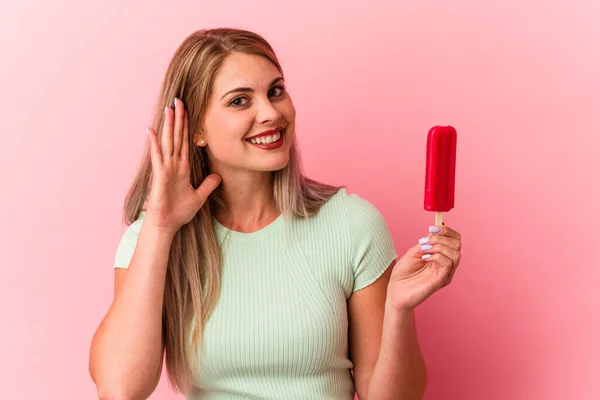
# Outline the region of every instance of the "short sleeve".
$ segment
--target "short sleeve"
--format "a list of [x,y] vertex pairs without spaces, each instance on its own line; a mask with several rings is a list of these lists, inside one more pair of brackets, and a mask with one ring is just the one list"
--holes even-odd
[[124,232],[118,244],[115,256],[114,264],[114,268],[120,268],[127,269],[132,258],[137,244],[138,236],[142,226],[145,213],[145,211],[142,211],[137,220],[130,224]]
[[368,286],[374,282],[386,271],[389,266],[398,256],[389,228],[383,216],[376,207],[366,200],[355,194],[350,194],[344,197],[352,244],[352,251],[351,260],[354,278],[353,292]]

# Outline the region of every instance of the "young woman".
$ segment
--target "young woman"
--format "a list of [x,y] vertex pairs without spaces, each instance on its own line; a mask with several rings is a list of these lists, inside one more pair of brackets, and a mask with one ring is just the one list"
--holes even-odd
[[295,110],[284,82],[283,71],[271,47],[261,36],[244,30],[216,29],[194,32],[177,49],[166,73],[153,126],[148,129],[149,148],[126,199],[124,215],[128,225],[115,254],[115,299],[92,340],[89,371],[102,399],[146,399],[154,390],[161,374],[164,353],[171,386],[189,399],[352,399],[356,391],[361,399],[420,399],[426,387],[426,369],[417,341],[413,309],[436,291],[450,283],[460,259],[460,235],[445,225],[433,228],[396,263],[397,254],[385,220],[371,203],[343,188],[320,183],[303,176],[295,141]]

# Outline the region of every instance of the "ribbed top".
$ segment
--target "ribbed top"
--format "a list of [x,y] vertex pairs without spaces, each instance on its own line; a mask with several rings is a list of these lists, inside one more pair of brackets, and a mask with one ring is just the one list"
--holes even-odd
[[257,231],[246,233],[235,231],[227,228],[220,223],[217,219],[213,217],[213,226],[218,237],[222,239],[228,236],[237,241],[254,241],[262,239],[272,234],[282,227],[284,223],[284,217],[282,213],[279,217],[268,225]]
[[[311,218],[287,220],[282,215],[261,230],[249,234],[229,230],[213,218],[215,231],[223,250],[221,293],[214,311],[205,327],[200,359],[196,359],[195,388],[185,396],[187,400],[251,399],[353,399],[354,385],[350,371],[353,365],[348,355],[348,318],[346,305],[351,293],[373,283],[397,256],[390,233],[381,213],[367,201],[342,189],[323,206],[317,216]],[[127,229],[119,245],[115,267],[126,267],[133,252],[135,229]]]

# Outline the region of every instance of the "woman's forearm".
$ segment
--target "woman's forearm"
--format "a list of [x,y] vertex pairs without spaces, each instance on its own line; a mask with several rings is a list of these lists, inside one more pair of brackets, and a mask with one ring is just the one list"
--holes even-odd
[[383,326],[382,340],[378,358],[370,377],[366,400],[416,400],[422,398],[427,384],[427,370],[418,343],[414,310],[402,312],[395,309],[387,302]]
[[162,366],[163,349],[162,344],[162,313],[164,290],[168,258],[174,233],[165,231],[148,226],[142,226],[134,254],[124,278],[121,288],[109,310],[94,336],[90,352],[90,373],[98,388],[99,394],[109,396],[129,396],[133,398],[148,397],[156,387]]

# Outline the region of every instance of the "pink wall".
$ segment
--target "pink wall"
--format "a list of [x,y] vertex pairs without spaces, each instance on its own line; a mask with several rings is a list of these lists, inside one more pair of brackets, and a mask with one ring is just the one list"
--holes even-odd
[[[123,197],[139,159],[159,82],[173,50],[191,31],[204,27],[227,26],[249,28],[267,36],[280,56],[298,112],[298,133],[307,171],[315,178],[346,185],[376,204],[386,216],[401,253],[425,233],[434,216],[422,210],[426,130],[436,124],[453,124],[459,131],[456,208],[447,215],[447,223],[464,234],[463,261],[453,283],[417,309],[420,338],[431,376],[426,399],[552,400],[600,398],[600,312],[598,242],[600,190],[598,175],[600,88],[600,1],[583,1],[370,1],[361,3],[301,1],[303,8],[283,2],[228,1],[226,8],[210,1],[148,2],[103,1],[94,6],[74,1],[26,1],[1,5],[0,26],[2,133],[0,176],[2,183],[2,260],[0,287],[0,399],[92,399],[96,393],[87,371],[89,342],[112,297],[114,251],[123,228],[119,219]],[[172,399],[164,377],[152,399]]]

